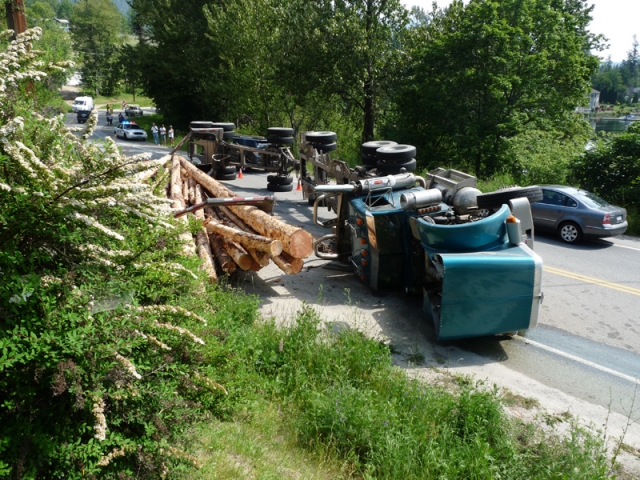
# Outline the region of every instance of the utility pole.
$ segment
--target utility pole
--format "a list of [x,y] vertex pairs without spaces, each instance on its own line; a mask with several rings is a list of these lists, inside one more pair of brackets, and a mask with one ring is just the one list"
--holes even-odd
[[14,31],[13,39],[15,39],[16,35],[27,30],[27,23],[25,13],[24,0],[10,0],[5,2],[7,22],[7,27]]

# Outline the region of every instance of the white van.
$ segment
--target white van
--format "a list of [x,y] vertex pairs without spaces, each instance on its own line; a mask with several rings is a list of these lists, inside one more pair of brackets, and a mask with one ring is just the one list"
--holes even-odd
[[72,105],[72,112],[85,111],[89,111],[93,110],[94,105],[92,97],[76,97]]

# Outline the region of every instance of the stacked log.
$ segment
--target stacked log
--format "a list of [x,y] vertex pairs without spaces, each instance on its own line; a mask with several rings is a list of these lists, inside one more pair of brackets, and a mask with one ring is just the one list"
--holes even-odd
[[[238,267],[243,270],[259,270],[273,261],[285,274],[297,274],[302,270],[303,260],[313,251],[313,237],[305,230],[290,225],[253,206],[230,205],[217,207],[208,206],[203,209],[194,210],[191,214],[203,222],[203,228],[196,235],[195,250],[203,261],[203,267],[207,273],[211,282],[217,282],[216,270],[228,274],[233,273]],[[191,164],[186,158],[175,155],[171,158],[171,178],[167,191],[174,208],[181,210],[201,203],[210,197],[226,198],[237,197],[235,193]],[[187,222],[187,216],[181,216],[182,221]]]

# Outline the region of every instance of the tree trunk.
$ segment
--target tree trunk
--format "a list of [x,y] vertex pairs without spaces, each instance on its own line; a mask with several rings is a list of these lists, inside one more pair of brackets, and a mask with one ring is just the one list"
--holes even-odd
[[[263,236],[273,238],[281,241],[284,250],[296,258],[305,258],[313,252],[313,238],[310,233],[300,228],[289,225],[253,206],[234,206],[229,208],[248,225]],[[199,170],[183,157],[180,157],[180,163],[193,178],[216,197],[227,198],[236,195],[220,183]]]
[[198,254],[203,262],[203,267],[208,274],[210,283],[217,283],[218,278],[215,269],[214,262],[209,244],[209,239],[206,231],[204,228],[198,232],[196,238],[196,242],[198,246]]
[[[238,217],[228,208],[223,206],[217,208],[218,209],[225,222],[238,229],[250,233],[256,233],[251,229]],[[247,250],[260,266],[267,266],[270,261],[269,253],[262,251],[258,251],[252,248]]]
[[280,241],[254,234],[252,234],[226,226],[212,218],[204,225],[209,232],[217,233],[226,238],[232,241],[239,243],[244,247],[251,248],[269,253],[271,256],[278,255],[282,252],[282,244]]
[[[222,270],[229,275],[235,272],[236,268],[236,264],[230,255],[225,251],[223,240],[216,234],[210,234],[209,239],[210,245],[214,254],[215,258],[218,262]],[[213,209],[210,207],[205,207],[204,212],[208,215],[212,215]]]

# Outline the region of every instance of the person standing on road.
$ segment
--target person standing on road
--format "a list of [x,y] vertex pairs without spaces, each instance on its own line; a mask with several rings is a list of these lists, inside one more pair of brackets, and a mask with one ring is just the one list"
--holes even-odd
[[174,135],[175,133],[173,127],[170,125],[168,132],[168,135],[171,148],[172,147],[174,147]]
[[163,123],[160,128],[160,133],[162,141],[162,145],[166,145],[166,135],[167,131]]
[[151,129],[151,131],[154,137],[154,141],[156,145],[159,145],[159,141],[158,128],[155,123],[153,123]]
[[126,108],[126,101],[123,100],[122,103],[122,108],[123,114]]

